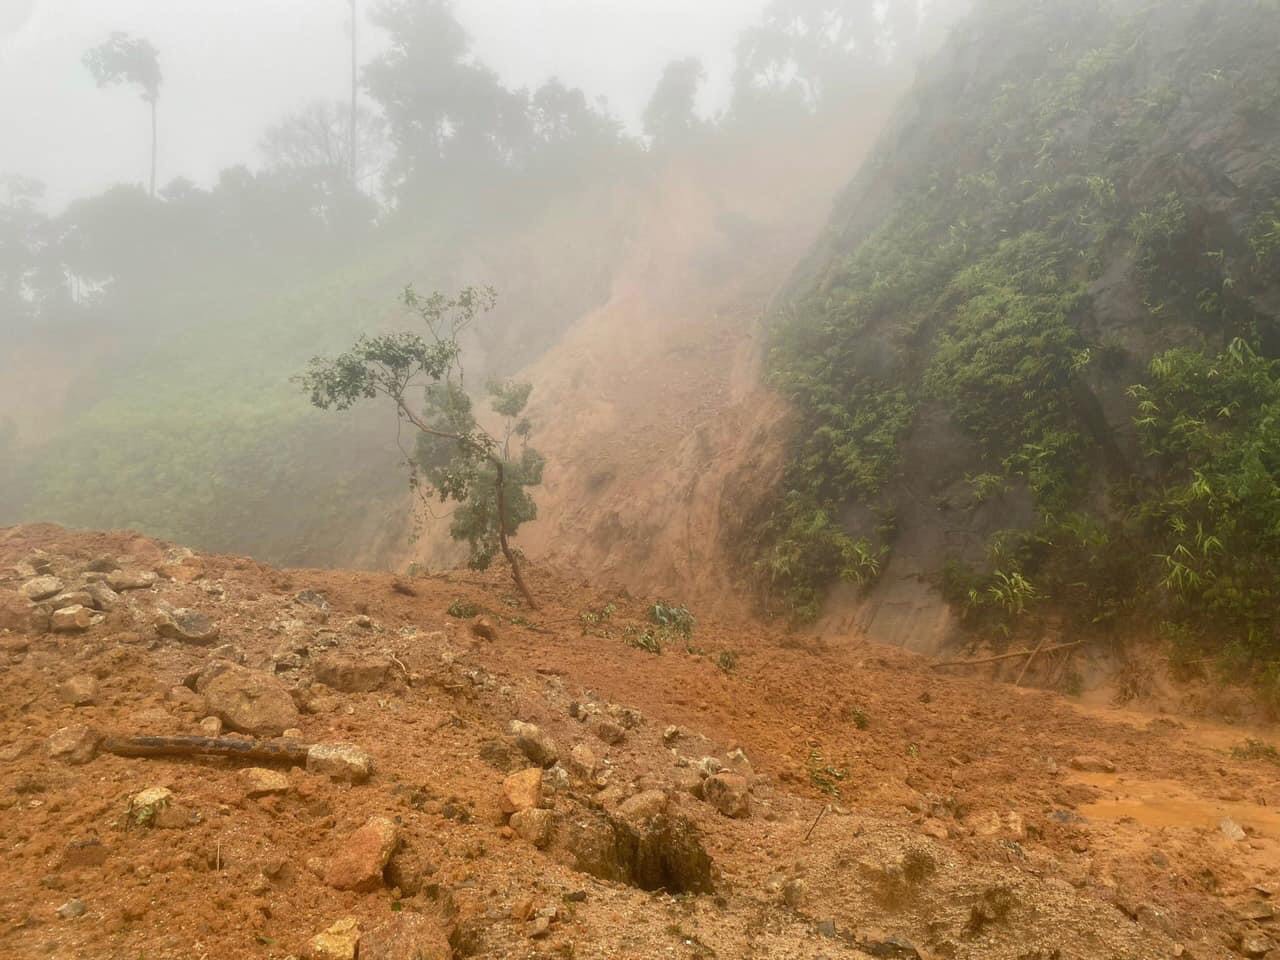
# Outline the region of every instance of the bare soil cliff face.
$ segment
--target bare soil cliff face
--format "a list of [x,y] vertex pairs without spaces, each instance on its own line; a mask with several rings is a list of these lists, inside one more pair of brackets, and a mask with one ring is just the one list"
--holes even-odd
[[786,406],[762,382],[763,314],[795,264],[814,239],[846,172],[856,167],[879,127],[881,117],[865,115],[780,134],[775,144],[746,146],[731,139],[672,158],[641,215],[630,251],[614,276],[608,301],[582,318],[556,347],[524,372],[533,385],[534,444],[548,459],[544,488],[538,493],[539,519],[521,532],[520,543],[531,557],[590,573],[593,580],[664,595],[723,613],[744,611],[750,600],[731,553],[746,514],[777,481],[786,432]]

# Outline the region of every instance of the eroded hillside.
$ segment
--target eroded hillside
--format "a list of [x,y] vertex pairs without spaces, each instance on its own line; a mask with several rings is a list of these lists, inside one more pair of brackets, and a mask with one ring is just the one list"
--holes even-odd
[[[536,494],[540,517],[520,531],[519,543],[533,559],[642,592],[663,593],[705,609],[742,613],[753,607],[751,589],[733,558],[749,514],[778,480],[787,433],[786,408],[763,381],[764,316],[795,264],[814,241],[849,170],[855,169],[879,132],[892,95],[880,89],[871,104],[843,116],[827,116],[781,127],[767,145],[751,133],[720,138],[674,155],[649,190],[632,233],[611,271],[607,297],[568,328],[563,339],[519,375],[533,384],[531,443],[548,459],[544,485]],[[439,523],[404,556],[443,566],[456,560]]]

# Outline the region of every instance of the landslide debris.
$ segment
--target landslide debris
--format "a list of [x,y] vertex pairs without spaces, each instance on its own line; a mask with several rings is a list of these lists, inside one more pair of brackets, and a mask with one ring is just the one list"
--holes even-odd
[[[1191,739],[1189,726],[1086,717],[1056,697],[933,674],[904,654],[809,651],[761,628],[700,621],[698,639],[740,652],[732,674],[695,652],[669,649],[659,655],[581,629],[577,614],[602,600],[535,572],[545,620],[495,613],[496,639],[481,639],[447,611],[459,594],[490,611],[509,610],[501,578],[417,578],[409,595],[383,574],[272,570],[244,558],[183,555],[200,577],[163,575],[168,546],[128,534],[76,533],[39,525],[0,532],[0,661],[0,955],[107,957],[638,957],[694,956],[979,958],[1236,957],[1272,948],[1278,821],[1264,804],[1276,776],[1262,749],[1239,755]],[[25,584],[53,575],[66,593],[121,569],[138,583],[78,634],[55,633]],[[194,644],[166,629],[160,611],[199,610],[218,628],[220,646]],[[177,751],[213,732],[245,749]],[[616,596],[620,616],[642,616],[642,604]],[[1175,794],[1177,807],[1149,806]]]

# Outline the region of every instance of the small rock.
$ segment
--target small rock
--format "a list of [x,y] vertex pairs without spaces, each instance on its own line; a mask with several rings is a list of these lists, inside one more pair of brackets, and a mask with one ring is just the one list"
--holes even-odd
[[512,814],[539,806],[542,801],[542,790],[543,772],[541,768],[533,767],[508,776],[502,783],[502,808],[504,813]]
[[1239,911],[1238,916],[1242,919],[1252,921],[1267,921],[1273,919],[1276,915],[1276,908],[1272,904],[1259,900],[1247,904]]
[[532,896],[524,896],[512,904],[510,911],[510,915],[511,919],[520,922],[524,922],[530,919],[535,913],[535,902]]
[[665,728],[662,735],[662,740],[664,745],[671,746],[675,744],[681,737],[681,731],[679,727],[674,725],[670,725]]
[[399,889],[403,897],[417,896],[429,877],[436,873],[436,867],[422,856],[416,848],[402,841],[393,854],[384,872],[384,880],[388,886]]
[[358,784],[367,781],[374,771],[374,762],[371,756],[352,744],[338,743],[336,744],[315,744],[308,749],[306,766],[308,771],[328,776],[332,779]]
[[50,624],[52,631],[60,633],[68,633],[81,632],[88,629],[92,623],[93,611],[87,607],[79,604],[55,610],[51,615]]
[[347,917],[336,922],[324,932],[313,937],[308,943],[306,953],[308,960],[355,960],[359,943],[361,938],[358,922],[355,918]]
[[59,917],[63,919],[73,919],[82,916],[86,911],[86,905],[79,899],[73,898],[57,908],[56,912]]
[[215,716],[206,716],[199,722],[199,728],[202,736],[213,738],[217,738],[221,736],[223,729],[222,720]]
[[187,710],[195,714],[203,714],[207,712],[208,706],[206,699],[202,696],[184,685],[175,685],[166,692],[165,699],[180,709]]
[[551,918],[544,916],[538,916],[534,920],[529,930],[529,938],[538,939],[546,936],[549,932],[551,924]]
[[619,724],[609,719],[601,719],[594,726],[593,731],[598,738],[607,744],[614,745],[621,744],[625,738],[625,729]]
[[590,782],[594,782],[598,766],[598,761],[593,751],[584,744],[578,744],[572,748],[568,764],[571,771],[581,779]]
[[97,610],[106,611],[113,609],[121,600],[121,595],[109,587],[105,582],[90,582],[85,587],[85,591],[90,597],[92,606]]
[[733,818],[747,818],[750,814],[749,783],[740,775],[728,773],[720,773],[707,778],[703,786],[703,795],[705,800],[724,815]]
[[359,941],[359,960],[452,960],[453,952],[448,939],[440,923],[431,917],[423,914],[402,912],[372,931],[362,936]]
[[360,657],[333,653],[324,655],[315,662],[313,669],[316,680],[335,690],[348,693],[360,693],[376,691],[387,684],[394,674],[392,661],[388,658],[367,656]]
[[807,884],[802,878],[791,878],[784,883],[781,890],[783,902],[792,910],[799,910],[803,908],[807,898]]
[[660,790],[647,790],[630,797],[620,805],[618,812],[623,817],[632,820],[648,820],[663,813],[666,809],[668,804],[668,798],[666,793]]
[[54,576],[40,576],[28,581],[22,585],[19,592],[27,599],[36,602],[54,597],[63,591],[64,585],[62,580]]
[[1105,758],[1091,755],[1072,756],[1068,764],[1074,769],[1081,772],[1102,773],[1116,773],[1116,765]]
[[161,786],[156,786],[145,789],[134,796],[130,801],[129,815],[134,824],[140,826],[155,826],[160,815],[171,803],[173,799],[173,791]]
[[54,609],[58,609],[73,606],[82,606],[90,608],[94,607],[94,601],[92,595],[85,589],[62,592],[48,602]]
[[1266,935],[1258,931],[1244,932],[1240,940],[1240,950],[1245,956],[1254,958],[1267,956],[1273,945],[1271,939]]
[[98,681],[90,674],[78,674],[63,682],[57,689],[58,696],[64,702],[76,707],[93,705],[96,701],[98,696]]
[[239,778],[244,789],[246,796],[250,798],[281,794],[288,792],[290,784],[286,775],[276,770],[255,767],[242,769],[239,773]]
[[236,664],[243,665],[247,662],[247,658],[244,652],[237,646],[231,643],[224,643],[213,648],[209,653],[210,659],[219,659],[232,662]]
[[199,645],[213,644],[219,638],[219,629],[208,616],[198,611],[185,608],[178,608],[171,610],[159,610],[156,615],[155,624],[159,636]]
[[1219,828],[1222,834],[1229,840],[1236,842],[1243,841],[1246,837],[1245,831],[1233,820],[1229,818],[1223,818],[1219,824]]
[[515,739],[516,745],[530,761],[543,767],[552,767],[557,761],[559,756],[557,745],[552,737],[536,725],[515,720],[510,723],[509,732]]
[[835,921],[830,919],[818,921],[816,928],[816,932],[821,936],[828,938],[833,938],[837,935],[837,931]]
[[307,589],[295,594],[294,598],[295,602],[301,605],[311,607],[318,610],[328,610],[329,605],[323,592]]
[[525,841],[539,848],[545,847],[550,842],[554,818],[553,813],[549,810],[534,807],[519,811],[511,815],[510,826]]
[[983,837],[995,836],[1001,832],[1003,825],[1000,815],[993,811],[987,811],[970,816],[966,823],[976,836]]
[[383,817],[373,817],[345,841],[341,850],[329,863],[326,869],[324,881],[328,886],[341,890],[370,891],[382,885],[382,874],[398,842],[398,832],[396,826],[390,819]]
[[90,762],[96,754],[101,737],[97,732],[86,726],[78,725],[58,729],[46,742],[46,749],[50,758],[72,765],[80,765]]
[[711,756],[704,756],[696,762],[695,767],[702,776],[707,777],[717,774],[723,770],[723,765],[718,758]]
[[158,579],[157,574],[151,571],[127,570],[115,570],[108,574],[106,582],[111,589],[118,592],[147,589],[155,585]]
[[281,735],[282,739],[296,740],[300,740],[304,739],[303,731],[299,728],[290,728],[283,731]]
[[470,628],[471,632],[476,636],[487,641],[497,641],[497,631],[492,621],[487,617],[481,616],[472,622]]
[[205,573],[203,565],[194,557],[184,558],[184,559],[167,562],[159,566],[157,571],[160,575],[178,583],[193,583],[204,577]]
[[945,823],[935,818],[927,818],[922,825],[922,832],[927,836],[940,840],[946,840],[949,836],[949,831]]
[[749,760],[744,752],[740,748],[732,751],[727,755],[728,766],[736,773],[745,777],[749,778],[754,775],[754,770]]

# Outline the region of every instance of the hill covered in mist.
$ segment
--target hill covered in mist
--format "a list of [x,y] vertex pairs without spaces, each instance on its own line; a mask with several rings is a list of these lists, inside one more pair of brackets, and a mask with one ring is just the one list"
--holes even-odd
[[991,0],[962,24],[922,74],[889,133],[845,193],[825,237],[806,261],[776,322],[768,375],[795,408],[798,424],[784,479],[747,534],[769,605],[797,617],[869,629],[873,636],[930,646],[960,623],[988,637],[1038,631],[1061,618],[1084,633],[1159,629],[1179,660],[1194,660],[1203,640],[1226,641],[1227,659],[1265,671],[1280,649],[1275,620],[1280,544],[1280,77],[1275,68],[1280,26],[1276,3]]
[[[808,134],[860,98],[888,101],[902,71],[946,21],[937,3],[923,20],[905,9],[885,18],[870,3],[833,4],[821,10],[780,1],[740,41],[732,104],[723,115],[707,119],[694,109],[703,73],[694,60],[672,63],[652,94],[642,139],[631,135],[585,93],[551,80],[534,90],[510,89],[470,52],[470,41],[445,3],[417,0],[374,6],[373,17],[389,38],[382,53],[361,70],[362,95],[374,108],[360,117],[360,154],[354,169],[343,108],[318,102],[282,119],[263,139],[264,163],[227,169],[210,188],[175,179],[150,197],[143,188],[120,186],[48,214],[36,182],[9,177],[2,197],[3,265],[0,282],[9,348],[0,359],[1,522],[39,518],[90,527],[131,527],[212,549],[236,549],[286,563],[373,563],[404,547],[406,501],[394,422],[357,412],[338,424],[319,419],[290,380],[312,355],[337,349],[360,331],[398,327],[397,294],[409,282],[424,290],[492,283],[501,303],[468,346],[476,382],[510,375],[546,352],[575,321],[606,301],[679,157],[723,157],[780,142],[802,150]],[[740,222],[727,227],[746,239],[771,225]],[[839,28],[827,36],[811,28],[820,21]],[[781,183],[780,197],[807,185]]]

